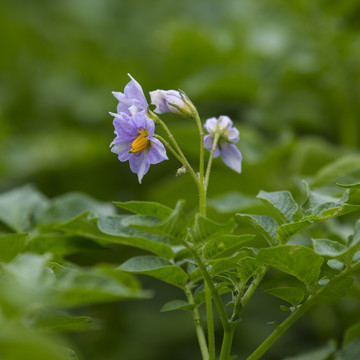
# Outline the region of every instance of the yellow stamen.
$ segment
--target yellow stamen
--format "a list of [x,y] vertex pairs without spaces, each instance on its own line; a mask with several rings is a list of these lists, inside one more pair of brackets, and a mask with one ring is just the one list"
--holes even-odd
[[131,153],[138,153],[146,149],[146,148],[148,144],[148,139],[146,135],[147,134],[140,133],[140,135],[134,140],[132,144],[132,149],[128,152]]

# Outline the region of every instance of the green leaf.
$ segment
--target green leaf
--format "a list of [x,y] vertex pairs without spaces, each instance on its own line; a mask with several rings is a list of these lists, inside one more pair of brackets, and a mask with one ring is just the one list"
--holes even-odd
[[122,270],[133,273],[146,275],[151,276],[179,287],[183,287],[187,284],[188,276],[181,268],[162,258],[155,256],[151,255],[142,256],[134,257],[128,260],[118,267]]
[[194,309],[195,305],[196,304],[190,304],[186,301],[182,300],[173,300],[164,304],[161,309],[160,312],[167,312],[177,310],[185,310],[190,311]]
[[347,184],[341,184],[337,183],[338,186],[349,189],[360,189],[360,182],[355,182],[357,183]]
[[278,287],[280,288],[276,288],[266,289],[265,292],[271,295],[275,296],[284,300],[290,303],[294,306],[295,306],[301,303],[304,298],[304,294],[305,295],[303,290],[297,287]]
[[279,226],[278,225],[274,219],[270,217],[261,215],[243,214],[236,214],[236,215],[246,219],[253,227],[261,233],[268,242],[268,243],[273,245],[278,243],[276,236],[276,232]]
[[257,259],[250,256],[246,256],[238,261],[237,264],[237,272],[240,277],[243,284],[245,285],[254,273],[261,267],[262,263],[257,260]]
[[128,227],[121,225],[121,216],[101,217],[96,222],[96,219],[89,219],[87,213],[84,213],[64,224],[59,225],[57,228],[69,234],[75,235],[91,239],[102,245],[107,244],[119,244],[131,246],[143,249],[164,257],[167,258],[173,258],[174,253],[169,244],[169,239],[160,235],[150,234]]
[[[315,253],[312,249],[302,246],[281,245],[277,247],[260,249],[257,256],[257,260],[274,267],[286,273],[293,275],[306,284],[310,286],[314,284],[318,279],[320,274],[321,266],[323,262],[323,258],[319,255]],[[310,263],[312,267],[308,267]]]
[[251,196],[237,192],[231,192],[217,198],[208,200],[208,205],[214,209],[219,213],[223,213],[224,214],[238,212],[243,211],[247,211],[252,208],[259,205],[259,201],[255,198]]
[[129,201],[127,202],[114,202],[115,205],[120,208],[140,215],[150,215],[156,217],[161,220],[165,220],[172,214],[173,210],[170,208],[161,204],[155,202],[135,201]]
[[28,234],[10,234],[8,235],[4,235],[0,236],[0,261],[4,262],[8,262],[10,261],[24,249],[26,241],[27,235]]
[[90,328],[92,323],[93,318],[86,316],[82,316],[74,317],[62,312],[57,312],[46,310],[42,310],[31,316],[27,317],[26,321],[30,323],[32,327],[41,333],[50,333],[66,331],[73,331],[86,330]]
[[255,235],[249,234],[244,235],[226,235],[222,236],[212,239],[206,243],[203,249],[203,259],[216,259],[225,257],[229,256],[233,254],[242,247],[244,243],[249,241],[253,239]]
[[319,297],[319,302],[322,298],[322,300],[331,301],[337,301],[341,298],[347,295],[352,287],[354,279],[353,278],[349,276],[350,277],[345,277],[341,278],[338,280],[334,280],[330,282],[327,283],[327,288],[323,291]]
[[231,219],[225,224],[220,224],[213,221],[197,213],[195,217],[195,222],[193,228],[193,237],[196,242],[207,242],[214,238],[225,235],[231,234],[237,226],[233,219]]
[[338,242],[326,239],[312,239],[314,250],[314,251],[320,255],[324,256],[333,257],[338,257],[346,253],[349,249],[345,246],[342,244]]
[[18,188],[6,193],[0,194],[0,221],[16,232],[25,232],[29,230],[33,227],[32,217],[39,211],[46,206],[48,201],[46,197],[30,185],[26,185],[26,186]]
[[292,194],[288,191],[278,191],[272,192],[260,191],[257,197],[267,204],[269,206],[279,215],[280,219],[284,222],[293,221],[295,215],[298,209],[298,205],[293,198]]
[[73,192],[75,193],[68,193],[51,200],[46,207],[39,211],[36,217],[36,222],[43,225],[46,224],[61,223],[66,222],[78,215],[87,211],[94,216],[103,215],[110,215],[114,214],[114,208],[111,204],[98,201],[85,194]]
[[346,345],[346,346],[336,352],[334,360],[358,360],[360,357],[360,338],[356,338],[351,342],[347,344]]
[[358,338],[360,338],[360,322],[357,322],[347,329],[344,335],[343,345],[346,345],[354,340]]

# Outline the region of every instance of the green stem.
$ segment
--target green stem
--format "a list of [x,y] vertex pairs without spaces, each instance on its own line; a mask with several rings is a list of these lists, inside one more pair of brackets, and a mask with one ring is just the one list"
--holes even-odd
[[209,356],[209,360],[215,360],[216,353],[215,350],[215,341],[214,324],[213,313],[211,292],[206,282],[205,285],[205,292],[206,312],[207,316],[208,334]]
[[216,133],[214,139],[213,145],[212,148],[208,162],[206,171],[204,184],[205,194],[206,195],[207,190],[209,181],[210,173],[212,165],[213,158],[220,135],[221,134]]
[[196,110],[194,113],[194,118],[197,124],[199,130],[200,140],[200,153],[199,174],[199,196],[200,210],[200,214],[205,216],[206,214],[206,193],[204,183],[204,133],[200,118]]
[[197,185],[199,186],[199,181],[194,171],[190,165],[187,160],[177,153],[172,147],[164,138],[159,135],[155,134],[154,137],[161,141],[168,149],[186,168],[190,174],[193,178]]
[[[203,360],[212,360],[209,358],[209,354],[206,342],[206,339],[201,322],[200,316],[197,308],[196,307],[192,310],[192,314],[194,322],[196,332],[202,357]],[[194,301],[192,293],[188,285],[185,287],[185,291],[189,304],[195,304]]]
[[231,354],[231,349],[233,340],[234,332],[236,328],[236,323],[232,323],[229,328],[228,330],[224,331],[224,334],[222,346],[220,355],[219,360],[229,360],[229,358]]
[[243,296],[241,300],[242,309],[246,306],[251,297],[260,283],[261,281],[268,269],[268,266],[262,266],[257,274],[255,275],[253,280],[247,290]]
[[321,295],[332,286],[346,276],[347,276],[352,272],[354,272],[360,269],[360,262],[346,269],[339,274],[332,280],[327,285],[323,286],[320,290],[307,299],[308,300],[300,306],[278,326],[275,329],[264,341],[246,360],[258,360],[279,338],[290,326],[304,314],[314,305],[315,305]]

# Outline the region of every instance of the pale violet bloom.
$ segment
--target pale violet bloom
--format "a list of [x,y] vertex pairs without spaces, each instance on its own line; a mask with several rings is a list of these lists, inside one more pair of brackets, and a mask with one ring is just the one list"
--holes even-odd
[[204,144],[205,148],[211,151],[213,147],[215,137],[218,133],[219,138],[218,142],[216,146],[214,154],[214,159],[220,155],[224,163],[229,167],[239,173],[241,173],[241,168],[242,156],[235,144],[239,139],[239,131],[231,125],[233,125],[232,120],[227,116],[220,116],[218,119],[214,117],[206,120],[204,127],[210,133],[204,137]]
[[129,116],[126,112],[122,112],[119,114],[114,114],[115,118],[113,122],[116,136],[114,140],[109,146],[112,146],[111,151],[118,154],[118,159],[123,162],[129,161],[131,172],[138,174],[138,178],[140,184],[143,177],[147,172],[151,164],[156,164],[168,159],[164,146],[159,140],[154,137],[155,123],[146,115],[145,111],[141,111]]
[[119,102],[117,108],[117,114],[124,113],[130,116],[139,112],[143,111],[147,111],[148,105],[147,101],[141,86],[129,73],[128,75],[131,80],[125,87],[123,92],[113,92],[113,94]]
[[151,101],[156,107],[154,111],[159,114],[170,112],[191,117],[195,110],[195,107],[185,93],[179,91],[173,90],[156,90],[150,92]]

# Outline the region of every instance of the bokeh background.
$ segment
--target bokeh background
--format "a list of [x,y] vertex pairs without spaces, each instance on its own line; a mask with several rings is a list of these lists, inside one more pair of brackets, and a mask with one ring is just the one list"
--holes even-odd
[[[50,198],[71,191],[80,191],[104,201],[153,200],[173,207],[179,197],[186,199],[189,213],[197,205],[196,190],[189,176],[175,177],[178,163],[172,159],[152,167],[140,186],[126,163],[120,163],[108,148],[113,136],[112,118],[107,112],[116,110],[116,101],[110,91],[123,91],[129,73],[141,84],[145,92],[157,89],[183,89],[194,102],[203,118],[225,114],[233,119],[241,134],[239,145],[244,157],[243,174],[237,175],[219,161],[215,162],[209,192],[214,206],[210,213],[215,219],[227,218],[230,210],[238,210],[240,200],[245,201],[260,190],[290,190],[300,198],[302,189],[301,180],[310,178],[323,166],[340,157],[356,153],[360,140],[360,1],[306,0],[287,1],[217,0],[67,0],[57,1],[35,0],[2,0],[0,4],[0,190],[5,191],[30,182]],[[183,313],[160,314],[159,310],[166,301],[180,296],[176,290],[142,277],[143,287],[155,289],[155,299],[147,301],[92,306],[85,311],[98,319],[97,329],[68,335],[81,360],[199,359],[190,315]],[[272,350],[267,359],[276,359],[324,344],[328,338],[340,339],[346,324],[346,309],[359,306],[348,301],[345,305],[323,305],[299,323],[295,329]],[[278,312],[279,302],[261,293],[248,310],[236,340],[236,351],[244,356],[253,350],[270,330],[264,323],[282,316]],[[168,114],[165,119],[191,161],[196,163],[198,156],[198,138],[195,124]],[[118,263],[136,251],[120,247],[114,254],[107,252],[73,256],[71,260],[87,266],[102,261]],[[229,193],[226,210],[216,205],[218,197]]]

